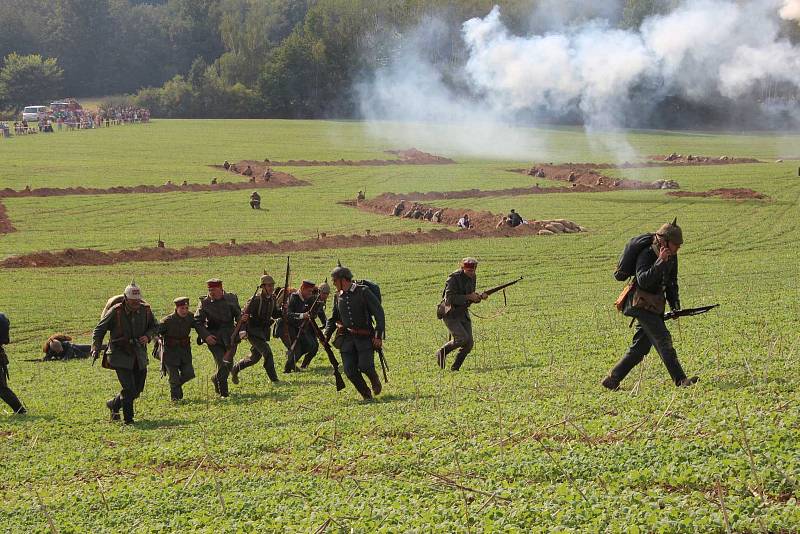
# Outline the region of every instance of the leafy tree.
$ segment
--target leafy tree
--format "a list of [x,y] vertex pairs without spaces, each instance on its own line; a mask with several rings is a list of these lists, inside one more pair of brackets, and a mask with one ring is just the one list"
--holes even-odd
[[63,78],[63,72],[54,58],[43,59],[39,54],[23,56],[11,52],[5,59],[3,67],[0,71],[0,95],[3,95],[5,106],[18,110],[27,105],[44,105],[60,95]]

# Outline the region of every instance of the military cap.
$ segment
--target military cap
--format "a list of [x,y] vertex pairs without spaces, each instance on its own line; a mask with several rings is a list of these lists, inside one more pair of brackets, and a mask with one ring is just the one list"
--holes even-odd
[[207,280],[207,287],[210,288],[222,288],[222,282],[220,279],[216,278],[212,278],[212,279]]
[[131,283],[125,288],[124,293],[124,297],[130,300],[142,300],[141,289],[136,285],[135,281],[131,281]]
[[267,274],[264,274],[260,279],[260,285],[266,285],[270,284],[274,285],[275,281],[273,277]]
[[190,301],[189,297],[179,297],[175,299],[174,298],[173,302],[176,307],[181,307],[179,306],[187,305],[188,306]]
[[331,273],[331,278],[335,280],[339,279],[352,280],[353,276],[349,268],[341,266],[337,266]]
[[477,266],[478,262],[477,259],[470,257],[466,257],[461,260],[461,264],[462,266],[466,266],[470,265],[473,266]]
[[656,233],[667,241],[679,244],[683,244],[683,240],[682,229],[677,224],[677,218],[674,218],[673,222],[662,225]]
[[316,287],[316,284],[312,281],[307,280],[303,280],[301,284],[301,288],[312,288]]

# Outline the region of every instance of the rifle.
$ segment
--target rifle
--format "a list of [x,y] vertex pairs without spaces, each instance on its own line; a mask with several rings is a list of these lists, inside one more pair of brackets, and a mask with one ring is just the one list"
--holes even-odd
[[325,336],[316,322],[315,318],[312,315],[310,324],[316,336],[322,345],[328,357],[333,369],[337,391],[341,391],[346,387],[339,369],[339,363],[336,359],[328,340]]
[[681,317],[692,316],[703,314],[719,306],[719,304],[714,304],[712,305],[704,306],[693,308],[677,310],[673,310],[664,314],[664,320],[677,319]]
[[[223,361],[229,365],[233,364],[233,360],[241,340],[239,335],[244,324],[241,315],[235,326],[233,333],[232,333],[229,347],[223,356]],[[248,302],[242,315],[250,313],[250,307],[261,288],[259,285],[251,298]]]
[[388,368],[388,364],[385,358],[383,349],[382,347],[375,350],[378,354],[381,366],[384,379],[384,382],[388,384],[389,380],[387,374]]
[[517,283],[523,279],[522,275],[519,278],[509,282],[496,286],[484,291],[485,295],[490,295],[497,292],[502,290]]
[[308,311],[309,317],[308,319],[304,319],[299,328],[297,336],[291,345],[289,349],[290,354],[293,355],[297,344],[299,340],[301,335],[308,325],[309,322],[316,316],[319,311],[320,299],[320,295],[317,291],[316,297],[314,301],[310,307]]

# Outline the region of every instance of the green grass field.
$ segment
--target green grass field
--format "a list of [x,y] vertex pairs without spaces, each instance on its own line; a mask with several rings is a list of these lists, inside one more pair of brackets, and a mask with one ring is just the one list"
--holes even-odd
[[[436,244],[318,251],[292,255],[293,279],[324,279],[339,258],[357,274],[381,283],[387,315],[390,382],[377,403],[361,404],[352,386],[337,394],[322,353],[307,371],[272,386],[259,365],[244,372],[229,401],[216,400],[209,379],[214,365],[205,346],[193,350],[198,378],[185,386],[186,402],[171,405],[168,385],[153,364],[133,428],[109,423],[104,401],[119,389],[114,374],[84,361],[40,363],[22,361],[39,356],[41,341],[57,330],[87,342],[104,302],[135,277],[158,318],[170,312],[173,297],[203,295],[206,279],[217,275],[244,302],[264,269],[280,278],[285,257],[253,256],[77,268],[0,270],[0,309],[12,319],[10,383],[31,412],[23,418],[0,413],[0,530],[12,532],[284,532],[484,532],[493,531],[726,532],[795,532],[800,530],[800,442],[797,285],[800,194],[797,161],[773,162],[796,154],[800,136],[632,132],[628,140],[642,154],[678,152],[763,158],[765,164],[615,171],[608,174],[648,180],[675,178],[686,191],[745,186],[770,195],[768,202],[670,197],[659,191],[537,195],[436,201],[436,205],[503,212],[513,207],[529,218],[568,218],[588,228],[586,234],[456,241]],[[0,236],[0,258],[27,252],[79,247],[113,250],[153,245],[159,232],[170,247],[221,242],[312,238],[317,233],[408,231],[418,225],[337,205],[365,186],[367,193],[517,188],[531,179],[504,171],[537,161],[614,161],[580,130],[515,130],[516,142],[531,146],[531,158],[507,161],[468,157],[440,129],[440,145],[417,144],[417,148],[457,159],[454,166],[285,168],[313,185],[265,191],[263,213],[247,208],[248,192],[111,195],[2,199],[18,232]],[[206,183],[219,172],[207,166],[228,159],[355,159],[384,157],[382,150],[412,146],[371,137],[360,123],[283,121],[158,121],[146,125],[0,140],[0,188],[161,184],[167,179]],[[655,352],[612,394],[597,384],[628,346],[631,332],[612,304],[622,286],[611,278],[619,252],[629,237],[654,229],[676,215],[687,240],[681,251],[681,297],[684,307],[719,302],[719,310],[670,325],[684,369],[702,378],[695,388],[676,390]],[[459,374],[438,370],[433,353],[448,335],[433,313],[446,278],[466,254],[480,258],[479,286],[488,286],[522,275],[526,279],[508,291],[507,307],[497,295],[475,310],[476,347]],[[280,341],[271,342],[278,363],[284,358]],[[387,123],[386,136],[403,128]]]

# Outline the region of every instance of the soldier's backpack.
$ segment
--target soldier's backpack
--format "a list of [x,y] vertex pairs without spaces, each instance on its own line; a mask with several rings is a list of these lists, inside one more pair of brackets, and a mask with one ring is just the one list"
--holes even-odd
[[2,313],[0,313],[0,345],[5,345],[10,343],[10,322],[8,318]]
[[652,244],[654,233],[646,233],[633,238],[626,244],[620,257],[613,277],[618,281],[624,281],[635,274],[637,258],[642,251]]
[[376,282],[366,279],[361,280],[354,280],[354,283],[365,286],[375,296],[379,302],[382,302],[382,297],[380,287]]

